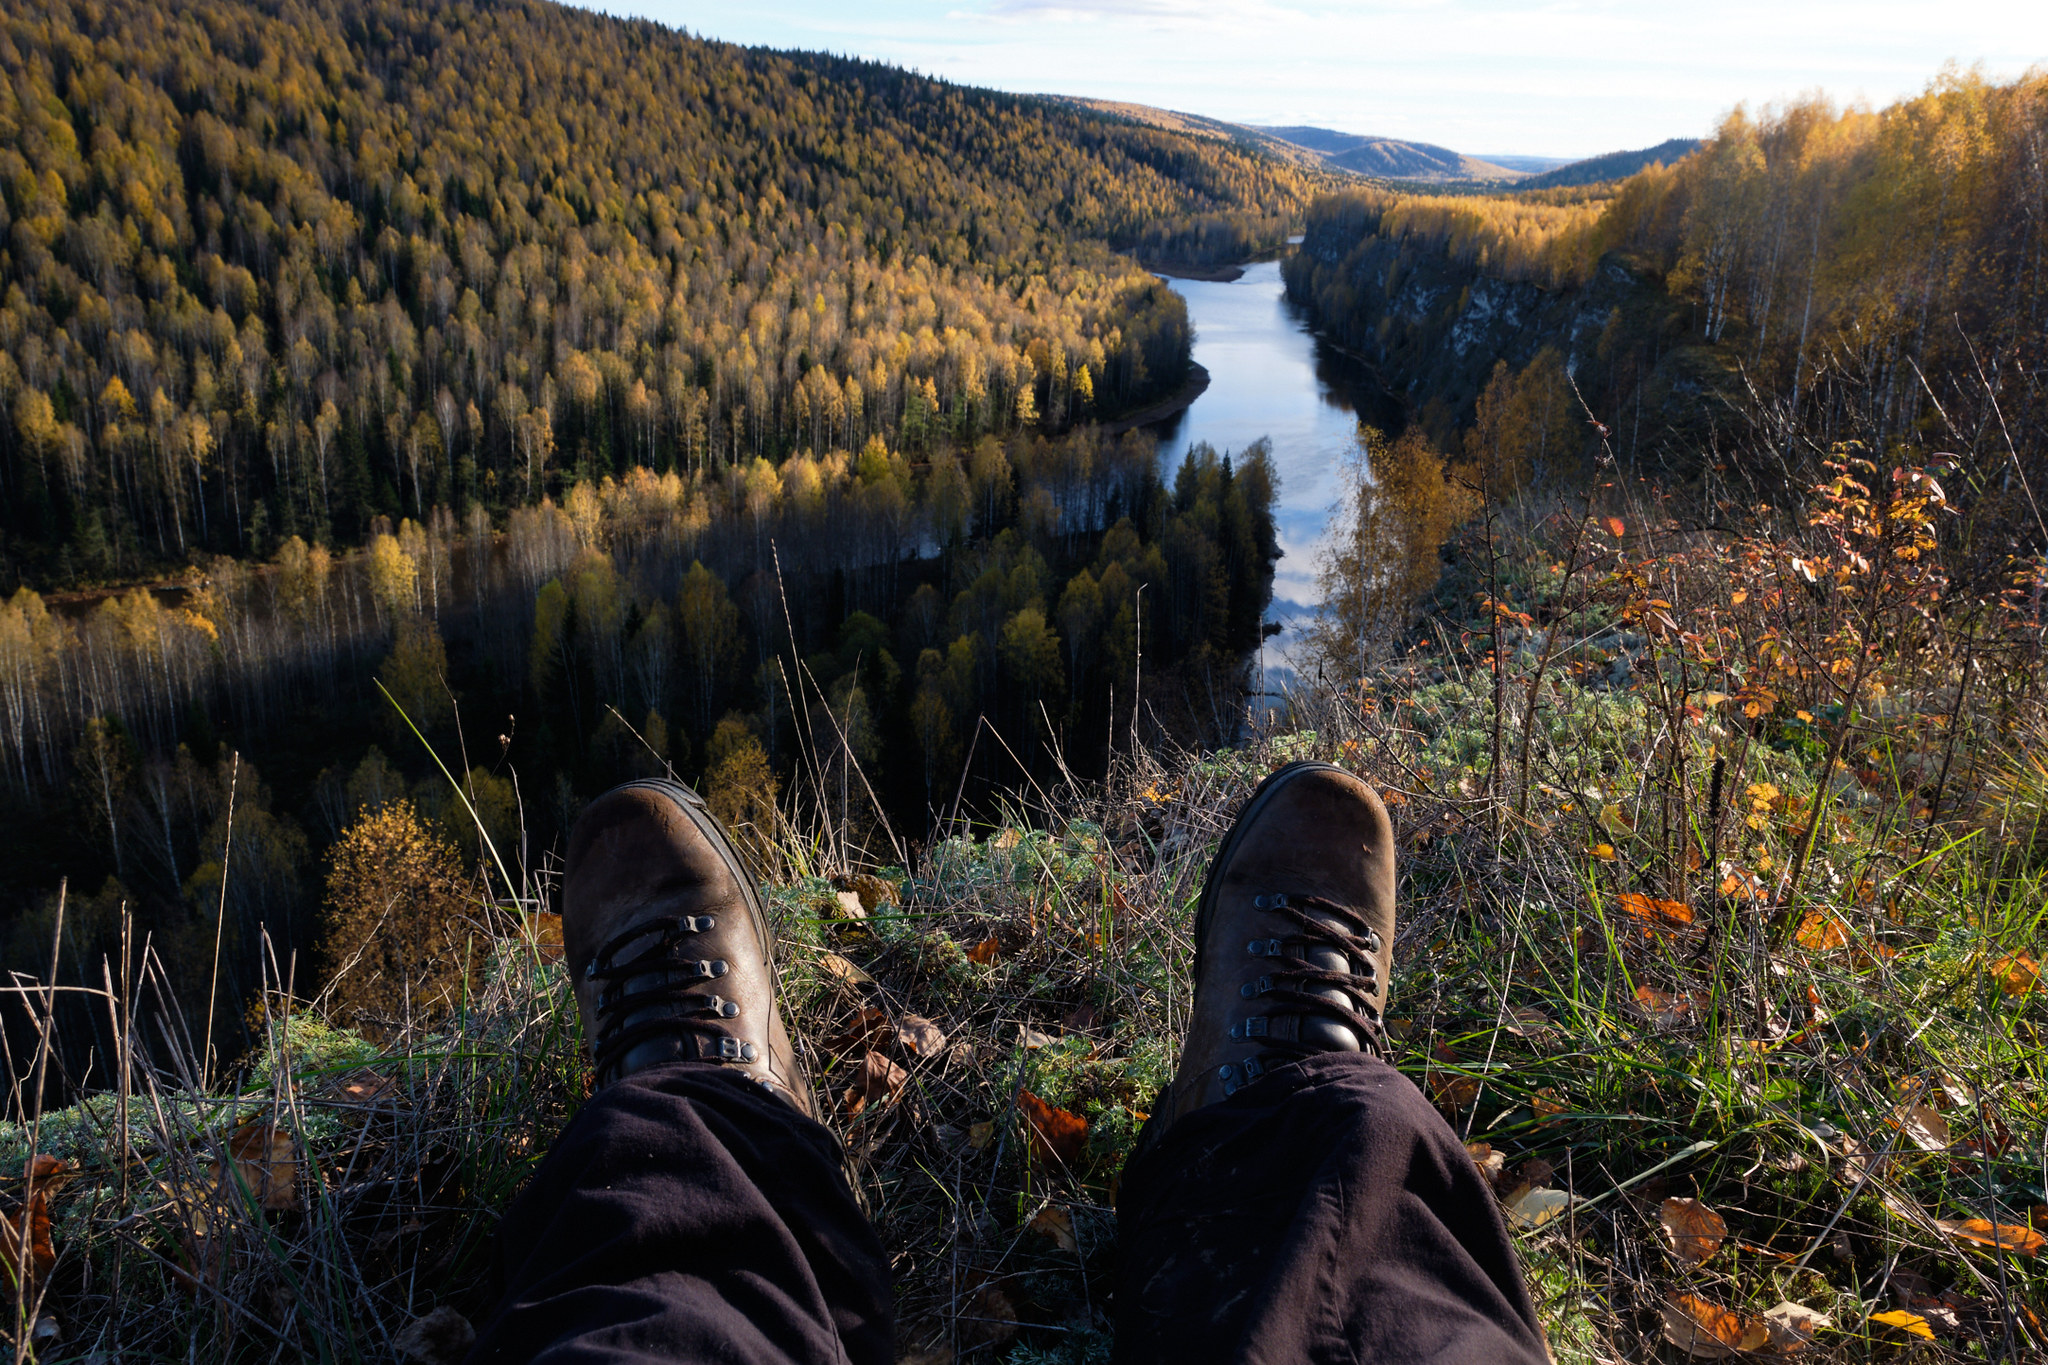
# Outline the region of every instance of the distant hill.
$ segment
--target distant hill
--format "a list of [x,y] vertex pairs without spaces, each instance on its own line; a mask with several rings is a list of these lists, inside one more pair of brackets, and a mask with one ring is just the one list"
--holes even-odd
[[1307,126],[1286,126],[1255,130],[1319,154],[1327,166],[1371,177],[1426,181],[1519,180],[1521,172],[1431,144],[1347,133]]
[[[1257,150],[1282,161],[1339,174],[1425,182],[1518,181],[1524,169],[1471,157],[1437,145],[1347,133],[1309,126],[1268,127],[1233,123],[1129,102],[1068,97],[1048,97],[1171,132],[1214,139]],[[1532,163],[1531,168],[1546,169],[1563,164],[1556,158],[1515,158]]]
[[1520,181],[1517,189],[1554,188],[1594,184],[1626,177],[1653,163],[1672,164],[1701,145],[1698,139],[1674,138],[1649,148],[1611,153],[1571,163]]
[[1511,170],[1531,174],[1541,174],[1571,164],[1573,158],[1536,156],[1483,154],[1479,156],[1479,160]]

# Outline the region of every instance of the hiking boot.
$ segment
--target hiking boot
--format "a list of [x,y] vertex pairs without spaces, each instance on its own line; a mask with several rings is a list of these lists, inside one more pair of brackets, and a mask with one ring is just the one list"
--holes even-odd
[[1161,1129],[1187,1112],[1221,1101],[1272,1068],[1311,1054],[1385,1050],[1382,1021],[1395,925],[1393,830],[1383,804],[1364,782],[1330,763],[1296,762],[1271,773],[1245,805],[1216,853],[1197,912],[1195,995],[1177,1076],[1158,1106]]
[[730,1067],[756,1080],[808,1116],[816,1117],[809,1085],[781,1016],[772,938],[756,885],[731,842],[696,792],[676,781],[642,780],[615,787],[585,808],[571,834],[562,894],[564,949],[600,1087],[651,1066],[678,1061],[708,1062]]

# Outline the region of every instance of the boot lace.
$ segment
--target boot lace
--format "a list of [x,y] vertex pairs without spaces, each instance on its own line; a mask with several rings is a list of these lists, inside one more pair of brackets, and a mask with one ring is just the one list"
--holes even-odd
[[[1264,1073],[1268,1061],[1292,1060],[1329,1051],[1329,1046],[1297,1036],[1289,1037],[1272,1032],[1270,1022],[1274,1016],[1324,1017],[1353,1031],[1363,1050],[1384,1057],[1388,1048],[1380,1011],[1368,1002],[1377,989],[1376,959],[1382,945],[1378,934],[1355,908],[1318,896],[1295,896],[1281,893],[1254,897],[1255,907],[1289,922],[1293,931],[1285,936],[1251,941],[1247,948],[1253,955],[1288,959],[1290,945],[1302,943],[1337,950],[1349,962],[1363,962],[1363,971],[1327,969],[1293,957],[1295,965],[1279,966],[1242,987],[1244,995],[1279,1007],[1232,1028],[1232,1036],[1261,1040],[1261,1050],[1236,1065],[1221,1068],[1226,1094]],[[1336,987],[1361,1004],[1361,1009],[1319,993],[1312,987]]]
[[[714,915],[660,917],[628,927],[602,946],[585,969],[586,980],[602,984],[598,996],[594,1064],[600,1086],[615,1078],[611,1074],[634,1048],[658,1038],[673,1038],[686,1044],[688,1058],[719,1062],[753,1062],[757,1057],[756,1047],[732,1036],[722,1025],[740,1014],[739,1004],[702,989],[728,972],[727,961],[693,957],[688,941],[716,927]],[[642,950],[620,962],[619,957],[633,942],[652,940]]]

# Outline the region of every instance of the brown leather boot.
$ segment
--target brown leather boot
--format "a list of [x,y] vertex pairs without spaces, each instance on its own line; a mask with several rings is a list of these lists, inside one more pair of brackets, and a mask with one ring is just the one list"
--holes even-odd
[[1271,773],[1248,801],[1217,852],[1198,908],[1194,1002],[1176,1078],[1159,1104],[1159,1131],[1186,1112],[1220,1101],[1276,1065],[1321,1052],[1384,1050],[1382,1023],[1395,922],[1393,830],[1383,804],[1364,782],[1330,763],[1296,762]]
[[588,805],[571,834],[562,896],[564,948],[600,1086],[661,1062],[695,1060],[731,1066],[765,1085],[808,1116],[816,1117],[810,1086],[781,1017],[772,938],[758,890],[733,845],[695,792],[678,782],[646,779],[614,788]]

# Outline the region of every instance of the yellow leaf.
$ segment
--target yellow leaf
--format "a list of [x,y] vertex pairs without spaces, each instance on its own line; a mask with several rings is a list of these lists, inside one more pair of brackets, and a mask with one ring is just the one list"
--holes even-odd
[[1870,1322],[1890,1327],[1921,1339],[1934,1340],[1934,1333],[1924,1317],[1902,1310],[1892,1310],[1871,1315]]
[[1617,855],[1613,845],[1606,843],[1600,843],[1593,846],[1589,851],[1590,856],[1598,860],[1612,862],[1617,860]]
[[971,1124],[968,1131],[969,1145],[976,1150],[985,1149],[993,1139],[995,1125],[991,1120]]
[[826,973],[849,985],[872,984],[873,978],[861,968],[849,959],[837,953],[825,953],[819,963]]
[[1530,1186],[1516,1193],[1503,1206],[1511,1224],[1517,1228],[1532,1229],[1541,1226],[1564,1213],[1572,1203],[1571,1195],[1554,1188]]

